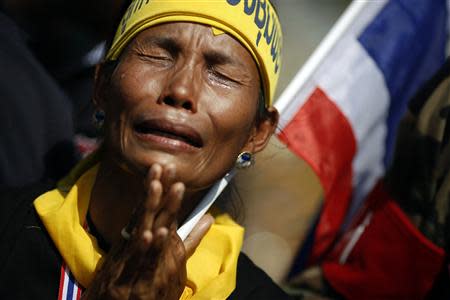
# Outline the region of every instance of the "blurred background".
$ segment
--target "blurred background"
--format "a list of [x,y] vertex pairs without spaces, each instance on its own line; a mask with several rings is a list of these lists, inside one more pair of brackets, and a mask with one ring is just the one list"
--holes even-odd
[[[262,268],[278,283],[282,283],[285,278],[311,224],[315,217],[322,200],[322,192],[318,179],[306,163],[292,153],[274,137],[267,149],[256,157],[256,165],[252,169],[239,174],[236,181],[238,190],[244,206],[243,223],[246,228],[246,237],[244,243],[244,252],[248,254],[256,264]],[[277,92],[279,96],[333,25],[351,1],[345,0],[272,0],[278,11],[283,28],[283,64]]]

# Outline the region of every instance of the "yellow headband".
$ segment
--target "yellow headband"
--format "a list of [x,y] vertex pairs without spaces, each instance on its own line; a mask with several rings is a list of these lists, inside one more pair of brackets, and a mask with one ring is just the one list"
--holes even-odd
[[150,27],[164,23],[184,21],[209,25],[229,34],[238,40],[246,47],[253,57],[260,71],[267,107],[272,105],[274,94],[280,71],[281,59],[282,33],[278,17],[273,7],[268,0],[134,0],[123,17],[116,34],[111,47],[106,56],[106,60],[116,60],[126,45],[140,32]]

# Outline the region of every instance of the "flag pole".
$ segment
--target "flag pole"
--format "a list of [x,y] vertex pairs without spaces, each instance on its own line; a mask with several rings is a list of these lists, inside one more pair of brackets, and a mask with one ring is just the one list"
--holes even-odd
[[177,232],[181,239],[184,241],[201,218],[205,214],[222,192],[229,183],[234,176],[237,170],[233,169],[228,173],[221,179],[217,181],[204,197],[199,204],[188,217],[184,224],[177,230]]
[[[360,0],[354,0],[348,7],[341,16],[310,57],[286,88],[275,103],[275,106],[281,116],[288,109],[290,105],[293,105],[294,101],[292,101],[299,90],[301,90],[325,58],[349,28],[354,20],[370,1]],[[283,128],[285,124],[281,124],[280,128]],[[303,103],[297,103],[300,107]]]

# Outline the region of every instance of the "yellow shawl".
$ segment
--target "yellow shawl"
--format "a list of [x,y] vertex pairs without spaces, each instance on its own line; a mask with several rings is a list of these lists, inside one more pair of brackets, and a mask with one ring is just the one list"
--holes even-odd
[[[88,287],[94,276],[95,271],[101,259],[104,254],[98,246],[96,239],[83,228],[89,204],[91,190],[95,181],[98,165],[96,165],[83,174],[70,189],[67,194],[61,189],[55,189],[44,194],[37,198],[34,203],[36,210],[53,241],[78,282],[84,287]],[[243,228],[235,223],[226,213],[215,217],[215,222],[203,239],[193,255],[189,259],[187,263],[187,284],[180,299],[226,299],[235,288],[237,262],[243,239]]]

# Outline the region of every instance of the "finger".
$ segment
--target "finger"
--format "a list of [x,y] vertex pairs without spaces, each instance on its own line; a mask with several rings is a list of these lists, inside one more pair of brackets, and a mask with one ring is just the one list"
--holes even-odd
[[165,203],[163,211],[164,213],[163,215],[169,218],[162,221],[166,221],[165,225],[169,227],[171,226],[181,206],[182,201],[184,197],[185,190],[185,186],[182,182],[177,182],[171,186],[169,191],[164,200]]
[[177,268],[180,269],[185,266],[187,258],[186,253],[186,249],[183,242],[179,236],[176,232],[176,230],[173,230],[171,235],[171,247],[172,251],[171,251],[173,258],[174,262],[176,262]]
[[[165,262],[168,258],[172,258],[173,252],[177,252],[177,254],[180,254],[179,250],[181,244],[181,250],[183,251],[181,255],[177,255],[177,257],[183,257],[184,247],[181,240],[177,235],[175,229],[168,229],[162,226],[155,234],[155,238],[153,242],[152,247],[145,255],[149,262],[155,264],[163,264],[164,268],[168,268],[169,267]],[[150,271],[149,270],[148,266],[143,265],[142,272]]]
[[162,167],[158,164],[154,163],[148,171],[145,181],[145,195],[141,205],[136,208],[140,210],[140,214],[135,220],[131,220],[129,224],[135,224],[134,227],[138,227],[134,230],[134,234],[138,234],[138,242],[141,243],[142,251],[145,251],[146,247],[148,247],[153,237],[152,230],[152,226],[154,218],[162,197],[162,186],[159,180],[162,173]]
[[147,198],[142,209],[144,210],[143,216],[138,225],[137,235],[138,241],[140,244],[142,251],[146,251],[146,250],[150,245],[154,233],[152,232],[153,228],[153,224],[156,214],[156,209],[161,201],[163,190],[161,183],[157,180],[153,180],[150,184],[149,190],[147,192]]
[[155,163],[149,170],[144,182],[145,188],[145,197],[136,208],[137,211],[134,213],[129,225],[133,225],[133,227],[128,226],[128,230],[133,230],[132,239],[126,242],[124,251],[119,251],[123,254],[118,258],[122,267],[117,276],[116,282],[121,285],[133,282],[138,275],[138,271],[143,264],[148,266],[149,262],[145,259],[145,255],[149,250],[149,248],[154,248],[155,255],[163,245],[163,241],[167,235],[162,228],[155,235],[152,231],[152,226],[155,215],[156,209],[161,201],[163,190],[161,182],[159,181],[162,175],[162,167]]
[[114,281],[115,284],[119,286],[124,286],[132,284],[135,280],[138,275],[136,271],[139,269],[142,263],[142,259],[144,255],[141,248],[143,248],[136,238],[134,238],[127,243],[125,248],[115,254],[116,258],[115,259],[121,267],[119,268],[115,268],[113,271],[118,273],[118,275]]
[[154,225],[155,229],[163,226],[169,228],[175,223],[176,225],[176,218],[182,202],[185,190],[184,183],[179,182],[172,185],[168,193],[164,197],[164,201],[163,199],[164,204],[161,208],[155,220]]
[[[153,257],[149,259],[149,266],[141,265],[141,269],[138,270],[139,275],[136,280],[133,286],[133,295],[138,296],[137,299],[168,299],[167,295],[172,294],[177,295],[176,300],[178,298],[184,288],[186,280],[186,270],[185,261],[179,259],[180,256],[175,254],[180,247],[182,251],[184,251],[184,247],[180,239],[176,240],[176,231],[171,230],[165,241],[162,249],[157,258]],[[176,299],[174,298],[170,297],[170,299]],[[132,296],[130,299],[134,299]]]
[[116,282],[121,285],[133,282],[142,276],[143,270],[147,270],[152,271],[162,255],[165,243],[167,243],[169,230],[166,228],[159,228],[153,235],[147,246],[141,239],[136,238],[135,241],[131,241],[122,258],[123,264],[123,268],[118,277]]
[[157,229],[156,228],[155,235],[156,239],[155,240],[155,248],[163,248],[164,245],[167,241],[169,234],[169,229],[166,227],[161,227]]
[[142,276],[141,272],[144,270],[152,271],[163,254],[163,250],[169,239],[169,231],[166,227],[161,227],[153,233],[149,242],[144,241],[145,237],[135,238],[131,241],[129,246],[126,250],[124,257],[123,256],[124,265],[123,269],[117,281],[120,284],[128,283],[134,281]]
[[163,171],[162,172],[161,179],[160,179],[162,184],[164,188],[164,193],[167,193],[174,182],[176,174],[176,168],[175,164],[171,163],[164,167]]
[[161,228],[154,229],[153,232],[153,237],[151,246],[148,250],[144,255],[151,260],[153,260],[160,255],[169,239],[170,231],[167,227],[159,227]]
[[195,226],[191,232],[187,237],[184,242],[184,245],[186,249],[186,256],[189,258],[194,252],[197,247],[200,243],[202,239],[206,234],[214,222],[214,218],[209,214],[207,214],[203,216]]
[[[134,209],[129,222],[127,226],[126,225],[127,232],[132,233],[142,218],[145,211],[145,206],[149,207],[159,205],[158,200],[160,199],[151,199],[152,195],[151,191],[152,182],[155,180],[159,181],[161,177],[162,171],[162,166],[156,163],[150,167],[147,173],[146,177],[144,181],[144,196],[143,198]],[[154,203],[149,203],[149,201],[157,201]]]
[[174,228],[169,232],[156,262],[154,257],[148,259],[155,264],[153,268],[149,268],[143,265],[139,272],[140,275],[137,282],[142,281],[148,286],[148,282],[156,277],[173,285],[178,281],[183,283],[183,288],[186,276],[185,274],[186,270],[186,259],[184,246],[180,238],[176,233],[176,229]]
[[160,180],[162,175],[163,169],[161,165],[157,163],[154,163],[151,167],[148,173],[147,179],[150,181],[155,180]]
[[[143,201],[143,205],[145,210],[149,209],[156,210],[160,203],[163,190],[162,184],[160,182],[163,170],[160,164],[155,163],[149,170],[144,183],[145,187],[145,197]],[[155,189],[161,189],[161,193],[155,194]],[[162,185],[160,187],[156,185]]]

